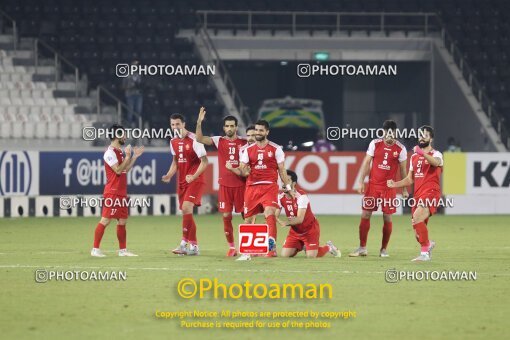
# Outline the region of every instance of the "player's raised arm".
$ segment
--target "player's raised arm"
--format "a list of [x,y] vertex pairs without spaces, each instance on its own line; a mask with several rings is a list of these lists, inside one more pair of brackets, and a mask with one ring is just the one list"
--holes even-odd
[[424,152],[418,145],[414,147],[414,152],[422,156],[428,161],[430,165],[435,167],[442,166],[443,162],[442,155],[439,153],[431,155],[425,152]]
[[132,168],[138,158],[143,154],[144,150],[144,146],[140,146],[142,147],[134,147],[133,152],[133,156],[132,156],[130,161],[129,164],[125,170],[128,171]]
[[368,174],[369,174],[370,168],[370,164],[373,158],[373,155],[366,154],[362,162],[361,169],[360,168],[361,173],[357,189],[358,193],[363,194],[365,191],[365,179]]
[[110,166],[114,172],[118,175],[119,175],[128,168],[129,164],[130,166],[132,152],[131,145],[127,145],[125,149],[125,155],[126,155],[122,163],[116,163]]
[[207,145],[212,145],[214,144],[212,138],[208,136],[204,136],[202,130],[202,123],[205,117],[206,111],[205,112],[205,107],[201,107],[199,113],[199,115],[197,121],[195,134],[197,142]]

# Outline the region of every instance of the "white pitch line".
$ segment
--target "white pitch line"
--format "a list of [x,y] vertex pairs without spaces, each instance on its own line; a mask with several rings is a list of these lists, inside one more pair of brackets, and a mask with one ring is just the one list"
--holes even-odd
[[[76,269],[87,269],[94,270],[99,269],[106,270],[104,269],[117,270],[134,270],[157,271],[172,271],[179,272],[183,271],[187,272],[191,271],[202,272],[206,272],[210,271],[217,272],[230,272],[269,273],[325,273],[348,274],[384,274],[386,271],[354,271],[340,270],[336,271],[332,270],[278,270],[256,269],[224,269],[220,268],[212,269],[190,268],[180,268],[158,267],[113,267],[109,266],[101,267],[85,266],[87,267],[79,266],[51,266],[15,265],[0,265],[0,269],[5,268],[13,269],[17,268],[22,269],[44,269],[69,268],[69,270]],[[478,272],[476,274],[487,275],[510,276],[510,273],[505,272],[501,273],[494,273],[490,272],[488,273]],[[400,270],[403,271],[409,272],[424,271],[448,271],[448,270],[430,269],[423,269],[417,268],[413,270]],[[455,270],[449,270],[452,271],[457,271]]]
[[206,272],[210,271],[221,272],[253,272],[276,273],[331,273],[354,274],[360,273],[361,274],[382,274],[385,272],[360,272],[350,271],[342,270],[344,271],[323,270],[276,270],[254,269],[225,269],[219,268],[213,269],[191,268],[180,268],[158,267],[108,267],[110,266],[102,267],[93,267],[89,266],[85,267],[81,266],[44,266],[22,265],[0,265],[0,268],[18,269],[33,269],[31,268],[42,269],[67,268],[72,269],[100,269],[129,270],[165,271],[183,271],[190,272],[188,271]]

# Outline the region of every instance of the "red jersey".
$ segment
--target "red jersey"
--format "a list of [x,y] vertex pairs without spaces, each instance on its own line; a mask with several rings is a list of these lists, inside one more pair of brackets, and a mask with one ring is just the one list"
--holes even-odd
[[306,209],[305,216],[301,224],[291,226],[294,231],[299,234],[303,234],[313,227],[316,221],[316,218],[312,212],[310,202],[308,197],[305,192],[299,189],[296,189],[296,194],[294,200],[283,193],[279,194],[278,202],[280,206],[280,209],[284,209],[286,216],[291,220],[298,215],[298,209]]
[[414,197],[416,198],[421,196],[421,195],[430,191],[441,192],[440,183],[440,177],[442,172],[443,162],[443,158],[442,153],[436,150],[432,150],[427,153],[435,158],[440,158],[441,160],[439,166],[435,167],[430,165],[423,155],[421,156],[415,153],[411,157],[411,159],[409,171],[413,171],[414,189]]
[[105,152],[103,157],[105,164],[104,166],[106,174],[107,182],[105,186],[103,194],[105,195],[108,194],[122,196],[127,196],[127,177],[125,169],[119,176],[111,167],[116,164],[120,165],[124,160],[124,155],[121,149],[115,148],[110,145]]
[[[173,138],[170,142],[170,147],[172,155],[176,157],[178,173],[178,185],[186,185],[188,184],[185,179],[187,175],[194,175],[201,163],[200,158],[206,156],[206,151],[203,144],[197,142],[193,133],[189,133],[183,138]],[[203,172],[194,182],[204,183],[203,176]]]
[[235,168],[239,167],[239,151],[242,146],[246,145],[247,141],[241,137],[231,140],[223,136],[214,136],[212,139],[214,144],[218,150],[219,174],[218,184],[228,187],[239,187],[245,185],[245,179],[228,170],[225,165],[228,160],[232,165]]
[[255,143],[242,147],[240,154],[240,161],[250,166],[251,170],[247,180],[247,185],[268,184],[277,184],[278,176],[278,164],[283,163],[285,159],[284,153],[281,146],[269,141],[264,147],[260,147]]
[[367,152],[367,154],[373,157],[372,164],[369,176],[369,184],[375,186],[387,188],[387,180],[396,180],[396,176],[400,163],[407,159],[407,151],[404,145],[397,141],[393,145],[389,146],[385,143],[383,139],[373,139],[369,145]]

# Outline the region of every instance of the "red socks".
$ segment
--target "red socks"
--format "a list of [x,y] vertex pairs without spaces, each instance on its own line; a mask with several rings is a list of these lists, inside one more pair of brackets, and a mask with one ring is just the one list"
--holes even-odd
[[[126,249],[126,240],[127,238],[126,227],[127,226],[118,224],[117,227],[117,236],[119,243],[119,249]],[[100,245],[106,226],[99,222],[95,230],[94,241],[94,248],[100,248]]]
[[95,230],[94,241],[94,248],[98,248],[100,247],[100,243],[102,239],[106,226],[100,223],[99,222]]
[[392,231],[392,222],[384,222],[383,229],[383,235],[381,249],[387,249],[387,246],[389,242]]
[[416,233],[417,239],[421,246],[421,251],[424,252],[428,252],[428,247],[429,249],[430,243],[428,237],[428,230],[426,225],[425,222],[421,222],[414,224],[413,227]]
[[361,219],[359,227],[360,247],[366,247],[368,233],[370,228],[370,219],[365,219],[361,218]]
[[183,240],[187,240],[191,244],[197,245],[196,230],[196,225],[192,214],[184,214],[183,217],[182,227],[183,231]]
[[119,249],[126,249],[126,227],[127,226],[118,224],[117,227],[117,236],[119,243]]
[[277,236],[276,219],[275,215],[270,215],[266,217],[266,223],[268,224],[269,230],[269,237],[272,237],[276,242]]
[[233,225],[232,224],[232,215],[227,216],[229,217],[223,217],[224,229],[224,234],[225,232],[226,239],[229,244],[229,246],[233,247],[234,245]]
[[329,252],[329,246],[325,245],[318,248],[317,258],[318,257],[322,257]]

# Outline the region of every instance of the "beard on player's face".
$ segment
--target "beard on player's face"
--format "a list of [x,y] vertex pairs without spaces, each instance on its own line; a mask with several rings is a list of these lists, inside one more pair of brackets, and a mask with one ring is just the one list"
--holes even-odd
[[423,149],[424,148],[428,147],[430,144],[430,140],[428,141],[423,140],[419,140],[419,144],[418,142],[419,147]]
[[234,136],[235,132],[234,130],[226,130],[225,132],[226,136],[230,138]]
[[256,134],[255,137],[256,141],[264,141],[266,139],[266,135],[258,134]]
[[120,145],[124,145],[126,140],[125,138],[119,138],[118,140]]

